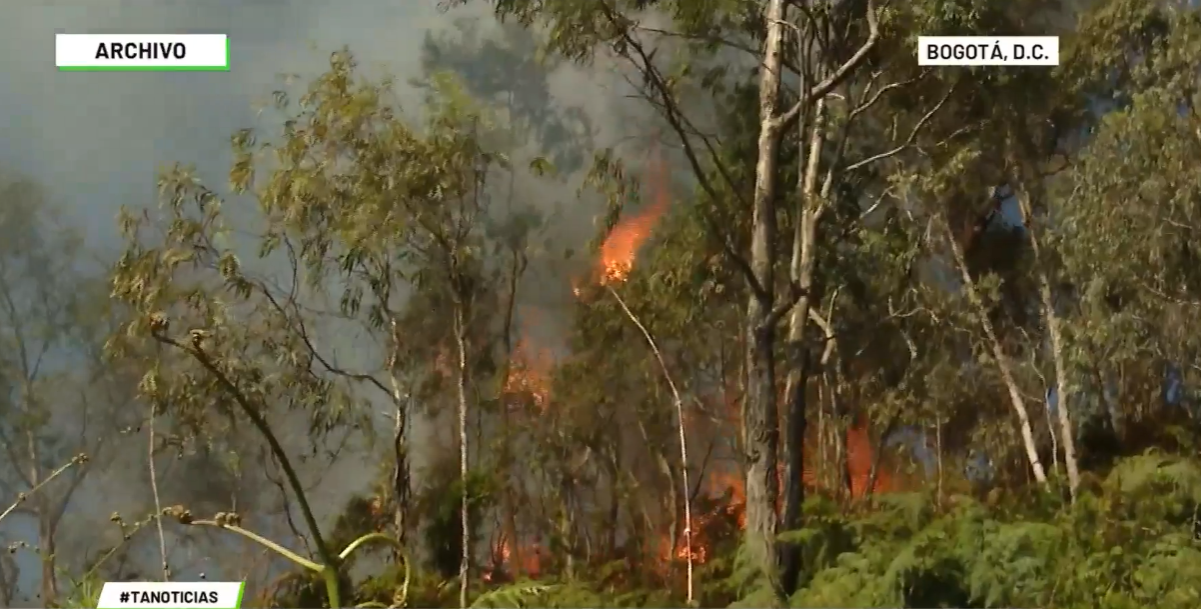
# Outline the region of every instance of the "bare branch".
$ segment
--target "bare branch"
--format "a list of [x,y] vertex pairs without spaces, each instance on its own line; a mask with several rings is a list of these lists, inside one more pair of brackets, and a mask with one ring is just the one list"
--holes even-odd
[[806,93],[787,111],[781,115],[772,123],[771,127],[778,130],[784,130],[790,127],[799,117],[802,111],[817,99],[825,96],[845,81],[860,65],[874,48],[879,39],[879,26],[875,0],[867,0],[865,15],[869,31],[868,38],[860,48],[845,62],[831,74],[813,87]]
[[952,86],[937,104],[921,118],[911,131],[905,142],[892,149],[861,160],[848,166],[845,171],[849,172],[863,167],[872,163],[892,157],[912,146],[920,132],[933,117],[945,105],[956,87]]
[[788,313],[801,298],[806,295],[806,291],[802,289],[798,283],[793,281],[788,284],[789,291],[786,297],[773,308],[768,314],[762,324],[762,328],[769,328],[779,323],[783,316]]
[[39,491],[59,476],[74,466],[86,463],[89,459],[86,454],[81,454],[74,457],[69,461],[54,471],[38,484],[27,491],[18,494],[16,501],[2,512],[0,512],[0,523],[12,513],[17,510],[28,498]]
[[869,110],[887,93],[918,82],[923,79],[930,73],[929,70],[923,70],[918,76],[904,81],[890,83],[877,91],[866,101],[860,104],[853,109],[848,117],[848,121]]
[[327,372],[350,379],[367,382],[391,397],[391,392],[381,381],[371,374],[353,372],[337,367],[323,356],[314,345],[303,322],[295,321],[293,316],[289,315],[285,308],[271,293],[266,285],[259,281],[258,286],[262,294],[283,318],[300,339],[312,356]]

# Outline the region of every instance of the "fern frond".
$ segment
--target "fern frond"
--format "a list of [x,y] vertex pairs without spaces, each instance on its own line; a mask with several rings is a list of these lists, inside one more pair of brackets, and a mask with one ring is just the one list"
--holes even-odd
[[553,585],[547,585],[533,584],[526,582],[506,586],[483,593],[472,603],[471,608],[514,608],[519,609],[531,606],[530,603],[542,598],[558,587]]

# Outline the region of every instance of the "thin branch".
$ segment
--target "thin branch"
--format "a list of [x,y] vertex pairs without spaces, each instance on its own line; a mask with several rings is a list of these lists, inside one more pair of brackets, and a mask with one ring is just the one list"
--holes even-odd
[[[285,481],[273,475],[266,463],[263,463],[264,467],[264,477],[270,482],[277,487],[281,495],[281,502],[286,524],[290,531],[301,543],[310,555],[314,554],[311,544],[307,536],[302,533],[296,524],[292,514],[292,504],[287,486]],[[267,455],[271,463],[278,466],[277,462],[274,458]]]
[[648,329],[631,310],[615,289],[610,285],[605,286],[627,316],[641,332],[657,361],[672,393],[677,416],[681,463],[682,481],[684,496],[684,505],[685,527],[684,532],[687,557],[687,602],[691,607],[694,597],[694,574],[693,529],[690,494],[691,490],[687,466],[688,459],[683,402],[677,387],[668,369],[662,354]]
[[56,478],[74,466],[83,464],[88,462],[89,457],[85,454],[81,453],[54,471],[38,484],[27,491],[19,493],[16,500],[10,506],[0,513],[0,523],[12,513],[31,496],[39,491]]
[[155,521],[160,553],[163,581],[170,581],[170,569],[168,563],[164,532],[162,522],[162,508],[157,479],[158,479],[155,461],[156,446],[155,425],[158,406],[153,401],[150,405],[150,414],[148,424],[148,466],[151,487],[155,509]]
[[791,310],[801,297],[805,296],[807,291],[800,288],[800,285],[796,282],[789,282],[789,292],[784,300],[778,303],[768,314],[762,324],[762,328],[769,328],[775,326],[782,318],[786,314]]
[[149,522],[150,518],[145,518],[134,523],[131,528],[126,528],[122,525],[121,534],[122,532],[121,541],[111,547],[95,561],[84,575],[77,581],[84,582],[91,580],[105,563],[115,555],[131,541],[134,535],[140,531]]
[[704,476],[716,446],[716,440],[711,440],[708,446],[705,454],[698,469],[699,474],[695,483],[692,488],[689,498],[690,502],[695,501],[701,491],[705,476]]
[[844,171],[849,172],[863,167],[870,164],[896,155],[910,147],[914,142],[920,132],[933,117],[945,104],[954,92],[955,86],[952,86],[937,104],[921,118],[911,131],[905,142],[892,149],[861,160],[848,166]]
[[[741,190],[726,167],[712,142],[695,128],[679,108],[665,78],[654,65],[651,56],[637,39],[632,36],[608,5],[602,3],[604,13],[612,25],[622,30],[622,41],[638,55],[641,65],[626,53],[618,53],[635,65],[663,101],[657,105],[648,95],[648,100],[662,111],[663,116],[680,138],[685,156],[699,185],[711,201],[715,204],[723,200],[710,180],[700,161],[699,155],[688,135],[690,132],[697,133],[706,149],[710,160],[729,187],[732,195],[745,205],[747,201],[741,196]],[[707,213],[702,216],[709,230],[720,243],[724,252],[745,277],[753,293],[766,301],[766,292],[748,263],[735,247],[730,235]]]
[[923,79],[930,73],[929,70],[923,70],[918,76],[904,81],[894,82],[887,85],[876,91],[874,95],[866,101],[860,104],[853,109],[848,117],[848,121],[861,114],[869,110],[881,99],[883,95],[889,92],[915,83]]
[[184,524],[195,526],[206,526],[228,530],[279,554],[298,565],[315,572],[321,572],[325,570],[323,566],[305,558],[275,542],[247,529],[235,525],[213,520],[193,520]]
[[261,282],[257,282],[258,288],[268,301],[284,319],[285,323],[294,331],[314,358],[327,372],[353,380],[367,382],[391,398],[391,391],[380,380],[369,374],[352,372],[338,367],[328,360],[320,353],[312,342],[303,322],[296,322],[287,312],[283,305],[278,302],[270,292],[267,286]]
[[[634,29],[670,38],[677,38],[689,41],[711,44],[715,43],[722,46],[745,53],[756,58],[760,55],[760,51],[747,44],[740,42],[715,34],[708,33],[704,34],[698,34],[678,32],[639,25],[635,25]],[[800,66],[784,57],[782,65],[797,74],[801,73]]]
[[878,41],[880,36],[879,26],[875,0],[867,0],[865,14],[869,31],[867,40],[851,57],[826,78],[817,84],[804,95],[787,111],[772,122],[771,127],[780,130],[788,129],[799,117],[804,108],[817,99],[824,97],[851,76],[874,48]]

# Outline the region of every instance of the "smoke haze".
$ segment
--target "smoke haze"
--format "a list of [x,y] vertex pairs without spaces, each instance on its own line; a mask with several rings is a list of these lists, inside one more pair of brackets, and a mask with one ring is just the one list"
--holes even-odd
[[[0,23],[0,102],[8,119],[0,123],[0,169],[35,180],[61,211],[64,223],[81,232],[94,259],[111,261],[120,248],[115,217],[121,206],[142,207],[154,203],[157,170],[174,163],[194,164],[205,183],[222,192],[231,158],[229,136],[239,128],[264,125],[256,111],[280,83],[279,74],[298,74],[302,83],[328,68],[329,53],[347,45],[365,69],[397,75],[405,107],[417,107],[420,98],[402,84],[420,72],[420,47],[427,31],[448,29],[455,18],[481,17],[485,28],[497,28],[483,3],[443,13],[435,0],[75,0],[71,1],[9,0]],[[225,73],[59,73],[54,66],[55,33],[226,33],[231,39],[231,72]],[[128,518],[150,505],[143,439],[113,449],[106,471],[95,472],[76,501],[59,537],[65,559],[117,542],[118,533],[106,524],[110,511],[120,511]],[[185,503],[198,509],[230,509],[237,501],[257,502],[255,497],[238,497],[237,481],[207,474],[212,457],[201,455],[175,465],[161,485],[164,504]],[[623,135],[609,128],[616,103],[613,90],[571,68],[560,68],[552,79],[552,95],[560,105],[583,106],[593,125],[596,146],[611,145]],[[593,233],[595,209],[574,202],[578,180],[556,185],[528,186],[528,198],[539,206],[560,205],[556,242],[580,248]],[[317,489],[312,500],[323,517],[341,508],[347,492],[361,490],[379,471],[380,463],[364,463],[362,458],[342,459],[332,471],[307,472]],[[18,558],[26,598],[17,602],[36,606],[36,559]],[[566,278],[553,271],[539,297],[554,302],[568,291]],[[33,535],[26,524],[4,523],[5,541]],[[206,572],[215,577],[214,566],[200,561],[176,567],[176,574]],[[292,437],[293,450],[306,439],[300,432]],[[240,456],[251,462],[255,453]]]

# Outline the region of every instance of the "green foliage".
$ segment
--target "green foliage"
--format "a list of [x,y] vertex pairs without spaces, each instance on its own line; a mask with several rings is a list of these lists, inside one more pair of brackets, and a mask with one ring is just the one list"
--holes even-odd
[[98,606],[104,582],[103,578],[93,574],[89,574],[77,581],[67,578],[67,592],[57,606],[61,609],[91,609]]
[[[985,506],[961,496],[956,507],[945,513],[934,513],[915,496],[883,498],[880,509],[850,522],[857,532],[854,549],[840,554],[832,564],[819,568],[810,584],[793,598],[793,606],[914,607],[953,606],[995,607],[1016,606],[1071,607],[1144,605],[1170,599],[1167,606],[1184,607],[1201,593],[1201,582],[1175,567],[1167,567],[1182,577],[1167,579],[1159,569],[1197,555],[1201,548],[1189,538],[1201,483],[1197,462],[1146,455],[1125,461],[1110,474],[1100,494],[1083,496],[1075,506],[1064,506],[1052,513]],[[818,539],[820,532],[807,527],[802,533],[805,539]]]
[[[761,44],[775,26],[744,0],[496,0],[491,8],[506,21],[495,36],[471,20],[425,40],[416,87],[425,97],[421,114],[402,113],[392,81],[365,78],[348,49],[332,54],[328,70],[302,89],[276,91],[279,131],[235,133],[229,197],[218,193],[183,166],[162,175],[158,212],[128,210],[120,218],[125,250],[110,273],[111,308],[124,316],[106,346],[111,369],[141,378],[135,399],[156,416],[172,449],[220,450],[234,434],[252,433],[286,474],[316,558],[259,541],[304,569],[283,574],[263,595],[276,606],[468,604],[481,607],[695,606],[1193,608],[1201,597],[1201,547],[1190,536],[1201,505],[1197,395],[1201,341],[1191,328],[1201,301],[1195,234],[1201,225],[1201,135],[1196,58],[1201,56],[1201,18],[1195,9],[1134,1],[922,0],[879,7],[876,44],[816,101],[805,89],[866,47],[868,2],[787,3],[781,108],[796,107],[795,123],[761,116]],[[63,448],[48,431],[59,378],[34,380],[26,343],[34,339],[88,350],[111,310],[91,311],[74,292],[74,239],[46,241],[36,192],[0,190],[8,205],[0,210],[0,347],[0,442],[15,462],[4,491]],[[550,95],[551,70],[595,67],[612,59],[642,107],[637,122],[655,162],[639,163],[622,149],[594,150],[590,120]],[[1062,34],[1064,59],[1058,69],[920,68],[911,51],[917,35]],[[332,442],[375,458],[379,412],[395,417],[381,482],[368,494],[343,497],[332,523],[319,523],[294,467]],[[737,480],[749,459],[770,476],[769,452],[802,457],[801,470],[825,482],[781,502],[800,522],[777,541],[798,559],[784,591],[765,575],[776,562],[752,529],[774,530],[772,497],[757,494],[749,507]],[[526,178],[557,187],[572,179],[608,206],[591,243],[568,244],[587,253],[588,272],[555,268],[549,236],[560,220]],[[533,366],[525,305],[536,302],[560,339],[552,364]],[[624,281],[602,283],[597,268],[616,234],[636,264]],[[687,593],[678,546],[687,500],[698,554]],[[358,541],[383,541],[385,530],[421,552],[337,554]],[[184,525],[211,526],[254,538],[225,514],[210,519],[168,509]],[[889,476],[892,493],[850,497],[868,469]],[[289,455],[277,433],[299,423],[313,453]],[[29,512],[46,544],[57,507],[36,504]],[[778,158],[760,158],[761,137],[780,125]],[[86,577],[61,602],[83,607],[94,591]],[[751,194],[766,181],[777,187],[755,215]],[[1020,215],[1000,200],[1001,185],[1022,194]],[[631,217],[667,201],[671,206],[654,222]],[[12,269],[43,281],[11,289]],[[1083,480],[1063,479],[1066,459],[1080,463]],[[413,462],[425,463],[422,489],[411,489]],[[254,460],[228,455],[229,469],[246,472]],[[678,413],[664,376],[685,395]],[[750,508],[759,514],[745,535],[738,528]],[[462,556],[470,557],[467,581],[457,581]],[[463,548],[463,501],[472,547]],[[868,425],[852,447],[851,423]],[[412,440],[418,421],[431,437]]]
[[534,606],[548,606],[540,604],[556,586],[528,583],[516,583],[489,591],[478,596],[472,603],[472,607],[484,608],[503,607],[520,608]]
[[[958,495],[940,509],[926,493],[882,494],[873,506],[850,512],[827,499],[813,497],[807,503],[805,527],[781,535],[781,540],[804,547],[806,576],[802,585],[789,601],[790,607],[991,607],[1036,606],[1069,609],[1160,606],[1183,609],[1194,606],[1201,592],[1201,546],[1191,538],[1192,523],[1201,500],[1201,465],[1194,460],[1151,454],[1123,460],[1095,489],[1082,494],[1074,506],[1061,502],[1050,509],[1033,500],[1010,498],[988,503]],[[569,580],[514,581],[478,591],[473,607],[667,607],[680,604],[679,597],[640,587],[614,586],[603,568]],[[771,596],[738,547],[716,556],[698,572],[703,581],[698,606],[754,607],[771,602]],[[453,606],[453,595],[440,593],[437,577],[419,576],[414,586],[413,606]],[[387,573],[362,583],[356,599],[384,598]]]
[[432,568],[444,577],[450,577],[458,573],[460,556],[462,551],[462,533],[460,515],[464,497],[467,497],[470,523],[475,523],[473,537],[479,533],[479,515],[494,505],[496,499],[495,480],[485,472],[474,471],[469,474],[466,492],[459,478],[440,478],[441,483],[431,485],[417,500],[426,506],[423,511],[428,519],[424,534]]

